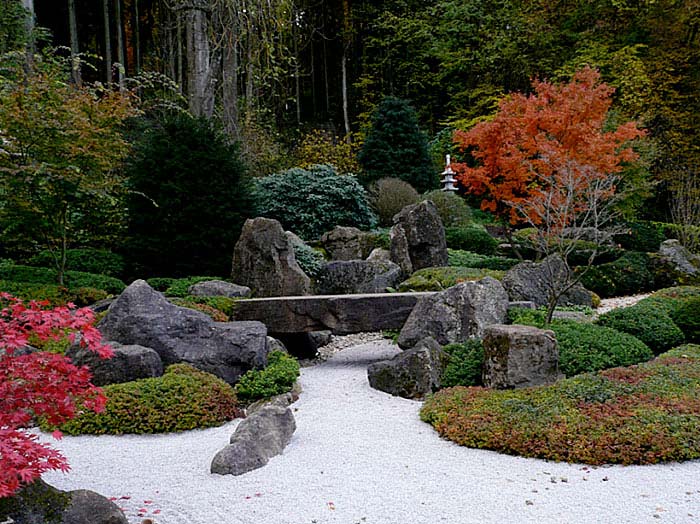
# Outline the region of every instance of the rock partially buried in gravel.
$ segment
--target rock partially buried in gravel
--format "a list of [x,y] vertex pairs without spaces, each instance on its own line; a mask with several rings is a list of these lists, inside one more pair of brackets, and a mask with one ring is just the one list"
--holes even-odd
[[163,372],[163,364],[157,352],[153,349],[138,345],[122,345],[113,341],[111,345],[114,353],[110,359],[102,359],[94,352],[76,345],[72,346],[65,353],[76,366],[87,365],[92,373],[92,383],[99,386],[161,376]]
[[249,416],[240,423],[231,437],[230,444],[216,454],[211,465],[211,472],[217,474],[240,475],[259,468],[267,464],[271,458],[282,453],[284,449],[289,443],[296,428],[294,417],[290,409],[276,404],[270,404],[262,407]]

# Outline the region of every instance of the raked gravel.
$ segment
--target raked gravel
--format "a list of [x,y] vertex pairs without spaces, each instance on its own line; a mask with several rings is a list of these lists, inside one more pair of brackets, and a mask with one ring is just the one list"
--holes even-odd
[[494,452],[464,448],[438,437],[432,428],[418,419],[421,403],[391,396],[369,388],[366,373],[368,363],[394,356],[399,350],[388,341],[376,341],[343,350],[319,365],[302,369],[300,400],[293,405],[298,428],[284,454],[273,458],[267,466],[239,477],[210,475],[210,459],[225,445],[237,422],[213,429],[165,435],[64,437],[60,442],[45,438],[64,452],[73,468],[69,474],[45,474],[46,481],[62,489],[88,488],[115,499],[133,524],[139,524],[148,517],[156,524],[363,524],[614,523],[700,523],[700,461],[652,466],[596,468],[501,455]]

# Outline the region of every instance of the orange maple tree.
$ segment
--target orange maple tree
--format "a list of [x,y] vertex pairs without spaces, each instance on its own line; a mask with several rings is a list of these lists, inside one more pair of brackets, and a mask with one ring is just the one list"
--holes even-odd
[[[610,131],[605,129],[614,89],[601,81],[599,72],[587,66],[576,73],[569,83],[560,85],[544,81],[533,81],[533,94],[514,93],[503,99],[494,118],[478,124],[468,131],[457,131],[454,136],[457,146],[475,160],[474,167],[464,163],[453,164],[458,180],[471,194],[483,195],[482,209],[495,214],[511,225],[526,223],[537,225],[542,221],[547,207],[571,205],[571,211],[561,229],[575,224],[577,215],[586,211],[587,202],[583,198],[578,202],[568,202],[573,190],[579,189],[581,194],[596,181],[618,175],[628,163],[639,158],[628,142],[645,134],[634,122],[627,122]],[[552,191],[552,186],[567,187],[566,191]],[[615,184],[608,184],[608,191],[615,192]]]

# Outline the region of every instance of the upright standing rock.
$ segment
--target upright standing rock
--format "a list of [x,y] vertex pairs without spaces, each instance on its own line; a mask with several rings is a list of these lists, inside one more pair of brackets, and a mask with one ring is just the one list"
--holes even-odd
[[321,243],[330,256],[332,261],[345,261],[362,259],[362,247],[361,240],[363,233],[358,228],[345,226],[336,226],[334,229],[323,234],[320,239]]
[[485,329],[483,338],[484,354],[483,381],[485,386],[500,389],[520,388],[554,383],[559,377],[558,367],[559,355],[554,332],[529,326],[515,325],[491,325]]
[[246,221],[234,250],[231,276],[235,282],[249,287],[257,297],[308,295],[310,292],[311,281],[297,263],[292,243],[277,220],[263,218],[254,218]]
[[490,324],[497,324],[505,322],[508,306],[508,297],[501,283],[489,276],[481,280],[461,283],[442,292],[421,297],[406,321],[398,338],[398,345],[403,348],[409,348],[414,346],[425,337],[431,337],[442,345],[462,342],[468,338],[481,336],[485,327]]
[[417,270],[428,267],[439,267],[448,265],[448,256],[444,228],[440,217],[435,205],[432,201],[427,200],[407,206],[393,217],[394,225],[390,231],[392,260],[401,266],[402,270],[408,275]]

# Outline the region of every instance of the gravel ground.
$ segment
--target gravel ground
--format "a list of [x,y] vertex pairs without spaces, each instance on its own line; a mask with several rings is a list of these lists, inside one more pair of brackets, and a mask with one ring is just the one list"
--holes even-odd
[[648,293],[646,294],[641,294],[614,298],[602,299],[599,307],[595,310],[597,314],[601,314],[617,308],[630,306],[651,295]]
[[464,448],[439,438],[432,428],[418,419],[419,402],[394,397],[369,388],[366,376],[368,362],[393,357],[399,350],[389,342],[377,340],[339,352],[319,365],[302,369],[300,401],[293,405],[298,429],[283,455],[273,458],[267,466],[239,477],[209,475],[208,470],[213,455],[226,444],[237,422],[213,429],[175,434],[136,436],[65,437],[59,443],[45,438],[64,451],[73,469],[69,474],[50,473],[43,478],[61,489],[88,488],[117,499],[132,524],[140,524],[146,517],[156,524],[373,524],[636,523],[700,524],[700,461],[652,466],[595,468],[529,459]]

